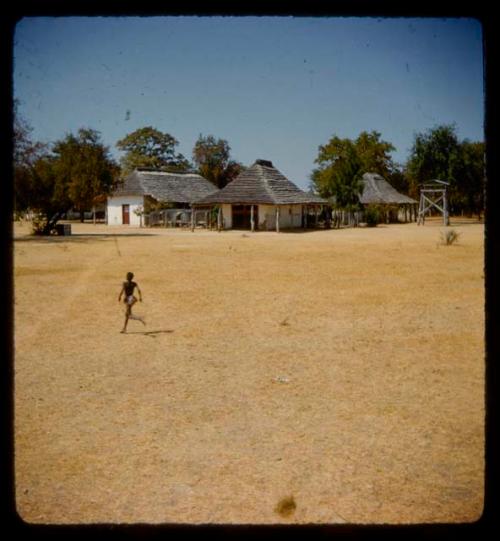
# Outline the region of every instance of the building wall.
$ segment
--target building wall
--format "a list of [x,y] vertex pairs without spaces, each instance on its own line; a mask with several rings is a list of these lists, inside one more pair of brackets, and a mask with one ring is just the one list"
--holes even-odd
[[[302,225],[302,205],[287,205],[283,206],[280,206],[280,215],[279,224],[280,228],[300,228]],[[276,207],[271,205],[259,205],[259,228],[262,230],[276,230]]]
[[144,200],[143,196],[121,196],[119,197],[109,197],[107,203],[107,221],[108,225],[122,225],[122,204],[128,204],[129,206],[130,226],[140,226],[140,217],[133,212],[140,207],[144,207]]
[[224,229],[231,229],[232,227],[232,205],[228,204],[222,204],[222,213],[224,222]]
[[[300,228],[302,225],[302,205],[287,205],[283,206],[280,206],[280,228]],[[255,205],[258,206],[258,226],[259,230],[263,230],[274,231],[276,227],[276,206],[272,205]],[[225,229],[232,229],[232,206],[229,204],[223,204],[222,209]]]

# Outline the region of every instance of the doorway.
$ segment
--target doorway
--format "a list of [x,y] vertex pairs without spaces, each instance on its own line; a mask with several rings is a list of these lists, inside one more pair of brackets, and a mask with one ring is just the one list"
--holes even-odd
[[[252,205],[232,205],[232,229],[251,229],[251,209]],[[253,205],[254,209],[253,215],[254,219],[255,229],[257,229],[258,221],[258,205]]]
[[129,225],[130,223],[130,205],[128,204],[123,204],[122,207],[122,224],[125,225]]

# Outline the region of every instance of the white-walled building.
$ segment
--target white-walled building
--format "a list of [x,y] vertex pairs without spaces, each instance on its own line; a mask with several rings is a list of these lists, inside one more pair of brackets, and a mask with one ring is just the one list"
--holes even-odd
[[311,209],[317,212],[328,202],[316,195],[302,191],[277,170],[269,160],[257,160],[252,166],[242,172],[230,183],[222,189],[194,202],[195,207],[219,206],[219,225],[225,229],[275,230],[305,227],[306,223],[306,215]]
[[148,206],[157,203],[169,203],[181,207],[189,207],[193,201],[218,191],[217,187],[200,175],[193,173],[176,173],[140,168],[135,170],[126,177],[123,183],[108,199],[106,216],[108,225],[123,225],[140,226],[142,218],[140,214],[148,211]]

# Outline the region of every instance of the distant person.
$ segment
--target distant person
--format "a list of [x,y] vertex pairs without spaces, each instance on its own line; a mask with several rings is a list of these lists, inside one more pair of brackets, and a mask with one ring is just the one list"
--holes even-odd
[[124,302],[126,305],[125,319],[124,326],[121,333],[125,333],[129,319],[139,320],[145,325],[144,319],[138,316],[132,315],[132,309],[133,305],[138,301],[134,294],[134,291],[136,288],[139,295],[140,302],[142,302],[142,294],[140,289],[137,283],[132,280],[134,276],[133,272],[128,272],[126,276],[127,280],[126,282],[123,282],[122,290],[120,292],[118,300],[120,302],[123,294],[124,296]]

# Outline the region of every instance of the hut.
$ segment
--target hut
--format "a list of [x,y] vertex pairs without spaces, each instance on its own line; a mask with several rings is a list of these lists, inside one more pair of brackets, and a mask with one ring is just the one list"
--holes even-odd
[[275,230],[279,232],[281,228],[297,228],[306,227],[308,222],[308,215],[314,213],[316,221],[321,207],[328,202],[314,194],[304,192],[277,170],[270,161],[259,159],[251,166],[239,174],[235,179],[222,189],[196,201],[194,205],[199,208],[218,207],[218,229]]
[[[180,218],[187,224],[191,224],[191,202],[218,191],[217,187],[200,175],[192,172],[185,173],[164,171],[145,168],[137,168],[125,178],[123,182],[113,194],[107,199],[107,224],[112,225],[155,225],[160,218],[164,225],[173,224]],[[154,212],[161,207],[170,207],[170,209]],[[169,216],[173,219],[169,222]]]
[[360,203],[365,207],[369,205],[374,205],[381,206],[384,210],[386,221],[416,221],[417,201],[405,195],[400,193],[381,176],[375,173],[364,173],[362,179],[363,186],[360,198]]

